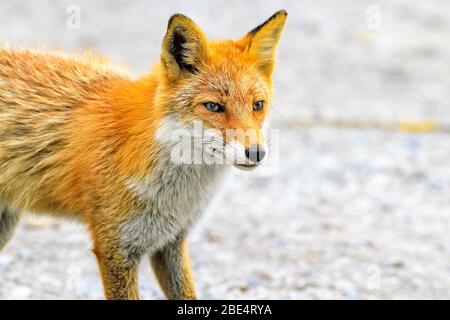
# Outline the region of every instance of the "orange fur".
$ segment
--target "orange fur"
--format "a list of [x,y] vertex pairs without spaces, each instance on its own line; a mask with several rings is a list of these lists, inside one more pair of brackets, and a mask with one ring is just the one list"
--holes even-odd
[[[124,185],[129,178],[144,179],[160,160],[159,151],[161,147],[155,139],[156,133],[163,119],[170,114],[177,114],[184,123],[200,119],[209,127],[218,129],[225,135],[227,129],[254,129],[258,134],[252,139],[243,135],[236,137],[245,147],[262,141],[260,129],[268,112],[272,90],[271,76],[273,68],[275,51],[287,14],[281,10],[264,24],[239,40],[210,41],[189,18],[178,14],[171,18],[163,45],[161,60],[150,73],[136,80],[112,66],[104,59],[89,54],[74,56],[39,51],[0,49],[0,219],[2,203],[17,211],[31,211],[75,218],[87,223],[94,240],[94,251],[98,259],[105,287],[105,293],[108,298],[138,298],[137,285],[137,262],[122,250],[116,250],[120,245],[120,226],[142,209],[144,204]],[[170,263],[169,255],[162,253],[153,261],[161,283],[169,297],[195,297],[183,236],[171,248],[185,261],[177,264],[184,285],[176,292],[171,288]],[[211,113],[202,105],[209,100],[226,106],[226,113]],[[173,48],[174,32],[181,32],[185,41],[180,48]],[[262,111],[253,111],[252,104],[259,100],[264,101],[266,106]],[[176,57],[176,49],[181,50],[182,55]]]

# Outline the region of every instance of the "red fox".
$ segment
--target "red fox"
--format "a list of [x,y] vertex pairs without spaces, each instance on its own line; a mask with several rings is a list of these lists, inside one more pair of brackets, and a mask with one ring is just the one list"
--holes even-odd
[[[93,250],[100,269],[106,299],[139,299],[137,280],[138,265],[143,255],[148,255],[161,288],[168,299],[197,299],[187,249],[187,234],[215,192],[216,185],[230,167],[229,163],[177,163],[171,155],[176,143],[170,137],[178,129],[191,129],[194,121],[201,121],[206,128],[214,129],[216,134],[198,138],[209,155],[229,150],[236,161],[231,163],[242,169],[256,168],[266,156],[266,149],[262,129],[271,101],[275,53],[287,16],[286,11],[281,10],[240,39],[219,41],[209,40],[191,19],[181,14],[175,14],[170,18],[162,46],[161,58],[149,74],[135,80],[103,59],[89,54],[73,56],[43,51],[0,49],[0,250],[11,237],[24,211],[73,218],[86,224],[93,240]],[[255,135],[237,134],[229,139],[227,130],[252,130]]]

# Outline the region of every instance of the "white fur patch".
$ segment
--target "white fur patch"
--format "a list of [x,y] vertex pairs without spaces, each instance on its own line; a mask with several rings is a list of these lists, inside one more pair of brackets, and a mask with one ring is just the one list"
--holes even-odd
[[[225,144],[223,134],[218,130],[212,129],[202,125],[201,121],[196,121],[192,124],[183,124],[176,115],[165,118],[157,132],[156,137],[159,142],[168,146],[172,146],[171,155],[171,160],[176,163],[210,164],[214,163],[219,164],[243,164],[250,165],[255,163],[247,158],[245,154],[245,148],[241,143],[231,138],[232,141]],[[263,141],[263,148],[267,151],[267,144]]]
[[125,184],[136,196],[136,200],[141,204],[142,210],[134,215],[121,226],[124,249],[131,254],[142,254],[146,252],[150,253],[161,248],[167,243],[174,240],[176,236],[190,227],[198,218],[210,199],[216,192],[215,186],[221,179],[226,170],[227,165],[187,164],[178,164],[172,161],[171,154],[175,142],[172,138],[173,131],[181,129],[183,130],[191,128],[181,124],[175,116],[170,116],[163,121],[156,135],[161,149],[155,166],[144,179],[131,179]]

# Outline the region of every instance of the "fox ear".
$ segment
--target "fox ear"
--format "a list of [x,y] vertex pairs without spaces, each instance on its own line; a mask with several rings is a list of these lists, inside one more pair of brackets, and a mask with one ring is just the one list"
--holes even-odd
[[176,78],[192,73],[197,72],[202,63],[204,63],[207,57],[206,52],[206,37],[203,33],[190,18],[181,14],[175,14],[169,20],[166,34],[163,41],[161,60],[169,76]]
[[247,52],[256,62],[258,67],[265,76],[270,77],[273,71],[275,60],[275,53],[286,19],[288,13],[284,10],[280,10],[273,15],[266,21],[255,28],[239,41],[240,44],[245,47]]

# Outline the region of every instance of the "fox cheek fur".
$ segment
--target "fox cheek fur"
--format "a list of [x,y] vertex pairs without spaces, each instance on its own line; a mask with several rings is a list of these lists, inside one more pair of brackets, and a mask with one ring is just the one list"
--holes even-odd
[[[94,252],[100,269],[106,299],[139,299],[137,276],[139,263],[143,255],[148,255],[159,284],[168,299],[195,299],[196,295],[187,248],[187,232],[200,216],[226,171],[227,165],[215,164],[181,164],[173,162],[170,155],[175,146],[170,134],[179,129],[191,129],[196,119],[219,132],[217,139],[222,139],[228,147],[237,145],[243,157],[254,146],[264,144],[260,129],[269,110],[275,53],[287,15],[286,11],[280,11],[239,40],[212,41],[186,16],[178,14],[171,17],[163,42],[160,62],[151,73],[136,80],[112,66],[104,59],[90,55],[70,56],[57,53],[28,50],[0,49],[0,251],[11,238],[23,212],[29,211],[76,219],[87,224],[94,243]],[[241,135],[228,142],[224,137],[227,129],[252,129],[258,133],[252,138]],[[214,113],[204,106],[213,102],[224,109]],[[264,103],[264,108],[254,109],[255,102]]]

